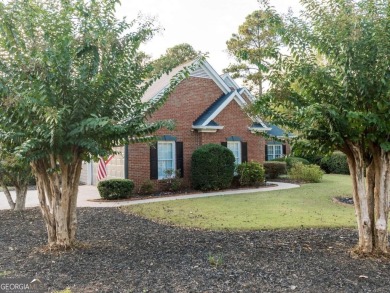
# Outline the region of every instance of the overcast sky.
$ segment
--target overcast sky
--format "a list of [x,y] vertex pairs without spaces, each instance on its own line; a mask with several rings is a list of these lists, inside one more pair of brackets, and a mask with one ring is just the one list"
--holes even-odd
[[[181,43],[187,43],[193,46],[196,51],[209,52],[209,62],[221,75],[222,69],[235,61],[226,53],[226,41],[230,38],[232,34],[237,32],[238,26],[244,22],[246,16],[255,10],[260,9],[257,0],[122,0],[122,5],[116,9],[119,17],[125,16],[130,20],[136,18],[139,13],[148,16],[153,16],[157,18],[159,25],[165,29],[161,34],[156,36],[142,48],[147,53],[154,59],[164,53],[166,49]],[[270,0],[271,5],[275,6],[277,10],[284,13],[291,7],[295,10],[299,10],[298,0]]]

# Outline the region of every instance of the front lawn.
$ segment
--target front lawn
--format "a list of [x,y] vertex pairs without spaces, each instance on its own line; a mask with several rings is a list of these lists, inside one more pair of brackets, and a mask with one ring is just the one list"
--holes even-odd
[[208,229],[256,230],[261,229],[294,228],[327,227],[355,227],[355,218],[353,206],[340,205],[331,201],[334,196],[350,196],[352,191],[351,181],[349,175],[325,175],[322,183],[304,184],[299,188],[284,190],[235,195],[228,195],[204,198],[172,201],[128,206],[123,208],[132,213],[150,219],[161,221],[176,225]]

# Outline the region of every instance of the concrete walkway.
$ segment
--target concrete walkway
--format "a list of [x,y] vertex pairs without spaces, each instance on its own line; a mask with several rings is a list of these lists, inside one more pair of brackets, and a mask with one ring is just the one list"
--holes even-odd
[[[278,186],[272,186],[261,188],[232,190],[206,193],[197,193],[166,197],[160,197],[148,199],[126,201],[100,202],[92,201],[100,198],[98,191],[96,186],[83,185],[79,187],[78,202],[78,207],[116,207],[130,205],[142,204],[154,202],[169,201],[174,200],[196,198],[224,195],[231,195],[238,194],[262,192],[286,189],[295,188],[299,187],[299,185],[287,183],[275,182],[267,182],[272,184],[276,184]],[[39,205],[37,190],[29,190],[26,199],[26,207],[35,207]],[[10,208],[3,192],[0,192],[0,210],[5,210]],[[14,196],[13,191],[12,194]]]

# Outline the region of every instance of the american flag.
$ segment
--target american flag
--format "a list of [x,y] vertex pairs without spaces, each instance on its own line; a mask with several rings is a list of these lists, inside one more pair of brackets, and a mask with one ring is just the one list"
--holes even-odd
[[100,181],[107,177],[107,165],[111,160],[113,157],[113,155],[111,155],[106,161],[101,157],[100,156],[98,165],[97,174],[97,179]]

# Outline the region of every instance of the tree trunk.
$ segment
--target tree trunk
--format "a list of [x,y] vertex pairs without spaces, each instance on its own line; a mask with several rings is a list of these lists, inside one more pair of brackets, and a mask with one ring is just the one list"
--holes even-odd
[[15,203],[14,210],[24,210],[25,208],[27,192],[28,188],[28,184],[25,184],[21,186],[15,186],[16,192],[16,198]]
[[70,162],[66,162],[60,157],[51,156],[49,160],[41,160],[32,162],[32,168],[37,178],[38,196],[43,217],[46,225],[48,236],[48,243],[50,247],[55,247],[61,249],[66,249],[72,247],[75,242],[77,226],[77,220],[76,213],[78,189],[82,161],[79,155],[75,154],[74,159]]
[[364,150],[362,146],[357,143],[348,142],[346,147],[343,151],[346,153],[353,185],[353,196],[359,236],[359,241],[355,252],[366,254],[386,254],[388,251],[388,235],[387,231],[389,203],[388,198],[390,190],[390,155],[382,150],[379,146],[371,146],[369,154]]
[[375,172],[375,187],[374,191],[375,201],[375,228],[374,237],[375,248],[379,253],[384,252],[388,252],[388,219],[389,207],[390,185],[390,154],[377,147],[372,147],[373,151],[373,159],[376,165]]
[[12,211],[15,207],[15,204],[13,200],[9,190],[7,186],[5,184],[1,182],[1,186],[8,202],[11,209]]

